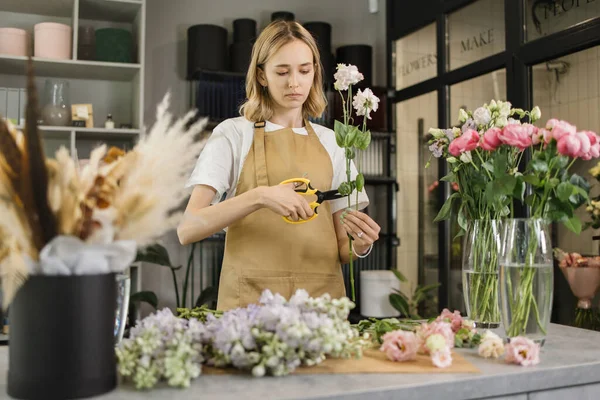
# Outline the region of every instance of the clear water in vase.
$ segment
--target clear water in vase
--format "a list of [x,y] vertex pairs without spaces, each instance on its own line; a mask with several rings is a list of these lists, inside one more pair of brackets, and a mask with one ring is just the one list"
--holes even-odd
[[502,305],[502,319],[506,333],[508,337],[525,336],[543,345],[550,320],[552,307],[554,282],[553,277],[553,264],[533,264],[529,266],[522,264],[508,264],[500,266],[500,298]]
[[477,328],[488,329],[497,328],[500,324],[500,313],[497,300],[498,280],[498,272],[480,272],[472,270],[463,270],[463,282],[466,282],[463,286],[466,310],[469,318],[475,321]]

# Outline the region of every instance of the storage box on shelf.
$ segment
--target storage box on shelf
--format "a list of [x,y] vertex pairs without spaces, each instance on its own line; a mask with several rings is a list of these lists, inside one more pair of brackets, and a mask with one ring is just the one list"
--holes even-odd
[[[63,126],[41,126],[45,140],[46,154],[51,156],[60,145],[65,145],[73,152],[76,148],[79,159],[88,157],[90,148],[99,142],[105,142],[125,148],[131,148],[142,131],[143,121],[143,102],[144,58],[145,0],[54,0],[50,2],[35,0],[3,0],[0,5],[0,27],[12,27],[26,30],[28,34],[28,54],[18,55],[10,54],[0,54],[0,87],[24,88],[27,59],[27,55],[34,55],[35,27],[39,23],[48,22],[66,25],[71,28],[70,47],[70,58],[64,59],[33,57],[33,65],[41,101],[47,79],[59,79],[69,83],[69,104],[92,104],[94,125],[88,128],[76,127],[67,124]],[[105,129],[104,124],[108,114],[112,114],[115,129]],[[123,42],[123,34],[130,37],[131,41]],[[96,40],[97,32],[101,38]],[[97,52],[97,46],[103,49]]]

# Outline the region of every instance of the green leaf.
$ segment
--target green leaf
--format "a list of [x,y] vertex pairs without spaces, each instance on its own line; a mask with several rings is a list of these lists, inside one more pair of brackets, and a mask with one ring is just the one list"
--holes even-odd
[[571,196],[574,192],[574,187],[570,183],[564,182],[562,182],[557,186],[556,191],[557,195],[560,200],[564,202],[568,201]]
[[553,158],[552,162],[554,163],[554,168],[556,168],[563,169],[567,167],[570,161],[569,157],[565,156],[559,156]]
[[356,140],[360,131],[359,130],[356,126],[350,126],[348,129],[346,137],[344,139],[344,147],[349,148],[355,145]]
[[135,261],[147,262],[164,266],[171,268],[175,270],[179,269],[183,266],[174,266],[171,262],[169,257],[168,252],[165,247],[159,244],[154,244],[142,250],[138,251]]
[[534,170],[534,171],[543,173],[548,171],[548,165],[545,161],[537,159],[533,159],[531,162],[531,165]]
[[397,278],[402,282],[406,282],[408,281],[406,277],[398,270],[397,269],[393,269],[392,271]]
[[465,203],[462,203],[459,209],[457,217],[457,221],[460,227],[462,228],[461,231],[466,231],[467,229],[467,219],[465,215],[464,209],[465,207]]
[[490,160],[486,161],[482,164],[483,168],[492,173],[494,172],[494,168],[491,162],[489,161]]
[[130,302],[133,303],[137,303],[144,302],[151,305],[154,309],[157,309],[158,305],[158,300],[157,296],[154,292],[150,291],[141,291],[136,293],[135,293],[130,296]]
[[352,193],[352,189],[350,184],[348,182],[344,182],[342,183],[341,183],[338,189],[338,191],[341,195],[346,196],[351,194]]
[[517,180],[514,176],[510,175],[505,175],[500,178],[493,181],[493,189],[497,194],[504,195],[512,195],[516,184]]
[[529,205],[527,206],[532,206],[535,198],[535,194],[531,194],[525,197],[525,204]]
[[540,179],[535,175],[525,175],[523,179],[525,182],[531,184],[531,185],[536,187],[540,185]]
[[434,222],[437,222],[448,219],[451,213],[452,209],[452,204],[455,198],[461,197],[459,193],[453,193],[445,202],[437,215],[434,220]]
[[216,287],[210,286],[203,290],[200,294],[195,303],[195,307],[200,307],[203,305],[209,305],[214,302],[217,301],[218,294],[218,290]]
[[343,148],[346,135],[347,135],[347,126],[345,125],[341,122],[335,119],[334,124],[334,130],[336,138],[336,142],[338,146]]
[[361,138],[360,142],[355,144],[356,145],[354,146],[360,150],[366,150],[370,144],[371,142],[371,135],[370,131],[366,131]]
[[451,182],[451,183],[456,181],[456,179],[455,174],[451,172],[451,173],[448,174],[440,179],[440,181],[445,182]]
[[365,181],[364,176],[362,173],[359,173],[356,178],[356,187],[359,192],[360,192],[363,190]]
[[582,230],[582,226],[581,222],[577,216],[572,216],[574,217],[569,218],[564,224],[568,229],[577,234],[580,234]]
[[398,294],[390,294],[389,297],[390,304],[404,316],[408,317],[409,315],[409,309],[408,302]]
[[419,292],[422,293],[426,293],[437,288],[442,284],[438,282],[433,284],[417,287],[417,289],[415,291],[415,293]]
[[514,188],[512,196],[516,199],[522,202],[523,202],[526,188],[525,182],[521,179],[517,179],[517,181]]
[[494,173],[496,177],[501,177],[507,173],[508,156],[504,153],[498,153],[494,159]]
[[355,155],[355,153],[354,149],[350,148],[346,148],[345,150],[345,154],[346,158],[351,160],[354,159]]

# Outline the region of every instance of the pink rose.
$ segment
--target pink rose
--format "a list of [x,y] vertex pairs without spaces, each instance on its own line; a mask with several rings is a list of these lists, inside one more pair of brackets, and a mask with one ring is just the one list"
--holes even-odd
[[552,133],[551,131],[543,128],[538,131],[542,132],[544,143],[546,144],[550,143],[553,138]]
[[462,135],[452,141],[449,146],[449,151],[453,156],[458,157],[464,152],[471,151],[477,148],[479,143],[479,135],[474,129],[470,129],[465,131]]
[[[577,133],[578,138],[579,137],[582,144],[582,149],[580,149],[580,157],[585,160],[589,160],[593,158],[598,158],[600,155],[600,142],[595,132],[589,131],[584,131]],[[584,142],[587,143],[587,141],[581,139],[584,135],[589,142],[590,145],[588,150],[584,152]]]
[[484,150],[489,151],[494,151],[497,147],[501,145],[502,143],[498,136],[501,132],[501,128],[494,127],[487,130],[484,134],[481,146]]
[[454,345],[454,336],[455,336],[450,323],[441,321],[436,321],[429,324],[423,323],[417,330],[417,338],[419,342],[419,352],[426,354],[430,354],[425,344],[429,336],[437,333],[443,336],[445,340],[448,347],[453,349]]
[[582,145],[580,139],[575,135],[564,135],[557,141],[557,149],[560,154],[563,155],[574,158],[579,156]]
[[398,330],[389,332],[382,336],[383,342],[379,350],[385,352],[389,360],[396,361],[402,361],[415,360],[417,351],[418,344],[416,335],[412,332]]
[[454,333],[458,332],[461,328],[463,323],[463,319],[460,313],[460,311],[456,310],[452,313],[449,309],[445,308],[442,312],[437,318],[436,321],[439,322],[441,321],[450,323],[452,329]]
[[510,339],[510,342],[505,347],[506,355],[504,360],[508,363],[513,363],[524,366],[529,366],[538,364],[540,360],[539,359],[540,345],[525,337],[518,336]]
[[574,135],[576,132],[576,126],[572,125],[565,121],[555,119],[551,119],[547,122],[546,127],[547,129],[551,130],[553,138],[558,141],[561,137],[567,135]]
[[590,151],[591,145],[590,140],[587,134],[583,132],[577,132],[575,135],[580,142],[581,145],[580,150],[578,154],[578,157],[583,157],[587,156]]
[[500,140],[504,143],[511,146],[516,147],[522,150],[532,145],[532,135],[537,132],[537,128],[530,124],[507,124],[502,130],[499,136]]
[[433,365],[439,368],[444,368],[448,367],[452,364],[452,360],[451,351],[448,347],[443,350],[437,351],[432,354],[431,358]]

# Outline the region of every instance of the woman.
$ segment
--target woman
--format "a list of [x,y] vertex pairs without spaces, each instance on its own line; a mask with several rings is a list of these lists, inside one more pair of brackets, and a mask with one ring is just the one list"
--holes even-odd
[[[326,106],[322,86],[322,73],[318,49],[312,36],[297,22],[275,21],[265,28],[255,42],[246,81],[247,100],[239,111],[244,116],[224,121],[215,128],[200,157],[186,186],[195,186],[177,233],[182,244],[199,241],[227,227],[227,231],[217,308],[225,310],[256,303],[265,288],[288,298],[298,289],[305,289],[312,297],[328,293],[335,299],[346,295],[340,263],[349,263],[349,233],[354,239],[353,246],[354,258],[367,256],[381,229],[372,219],[362,212],[352,211],[343,216],[347,206],[347,198],[324,202],[319,208],[319,216],[303,224],[286,224],[282,215],[296,221],[314,216],[306,198],[295,192],[293,185],[279,185],[283,180],[299,177],[310,179],[312,186],[323,191],[338,187],[346,178],[344,151],[336,145],[334,131],[308,122],[307,118],[321,116]],[[367,195],[363,191],[359,195],[359,210],[369,205]],[[358,174],[352,164],[352,177]],[[349,197],[356,201],[356,192]],[[225,193],[227,199],[220,201]]]

